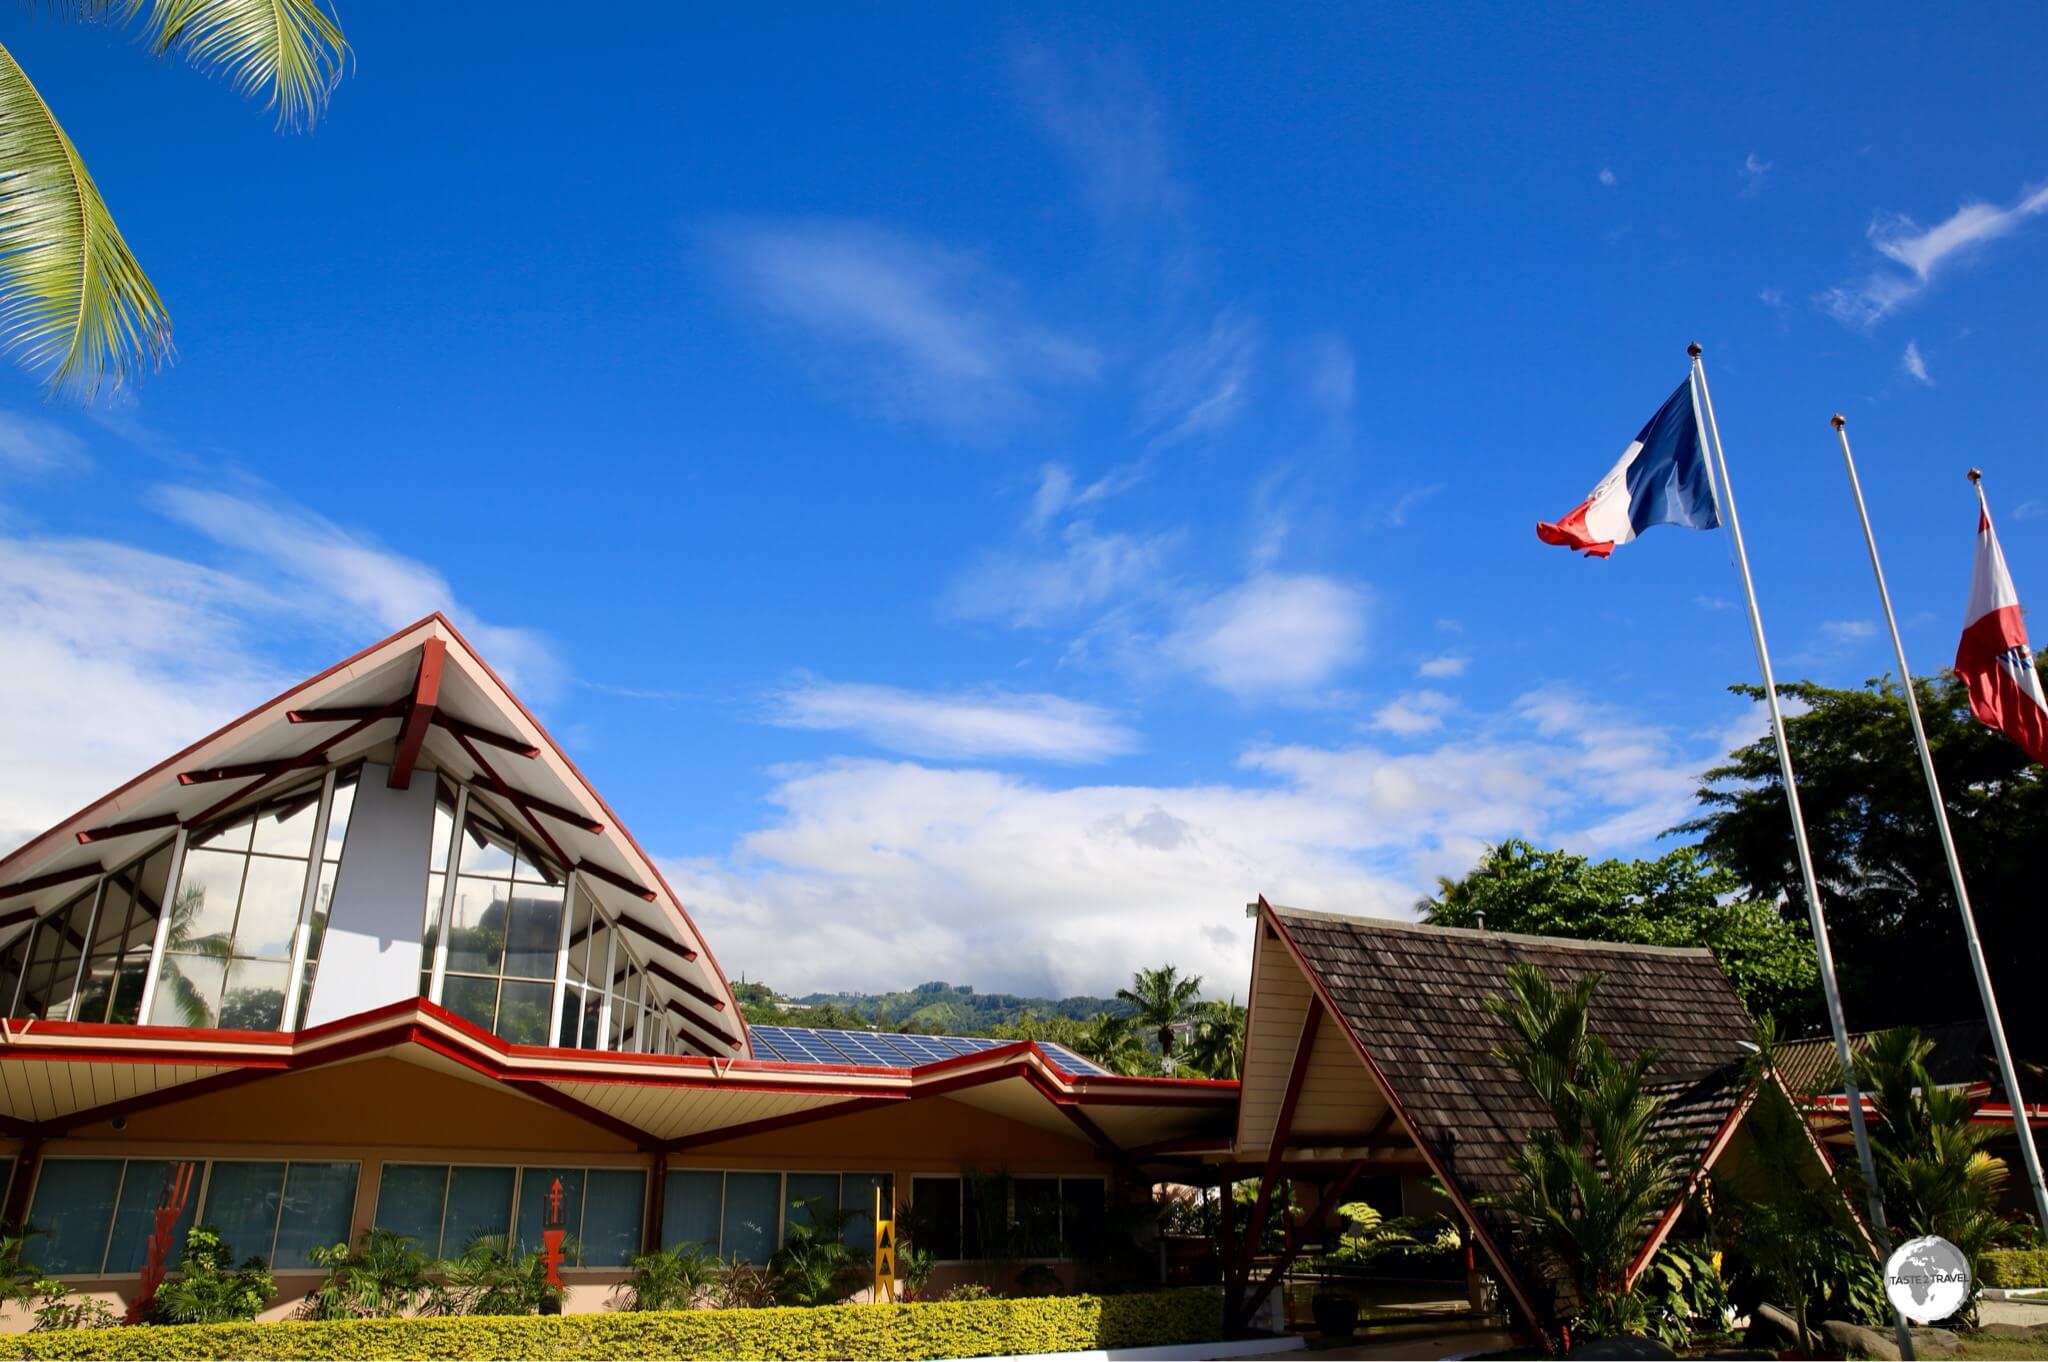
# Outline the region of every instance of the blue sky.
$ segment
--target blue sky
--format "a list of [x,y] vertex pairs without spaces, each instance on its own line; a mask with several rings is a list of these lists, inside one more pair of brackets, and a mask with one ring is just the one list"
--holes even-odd
[[45,403],[31,378],[0,373],[0,841],[10,845],[268,694],[431,609],[447,608],[524,694],[665,867],[733,972],[791,987],[889,988],[939,976],[987,987],[1093,991],[1166,958],[1242,990],[1247,899],[1389,914],[1504,835],[1629,854],[1686,814],[1698,770],[1760,721],[1724,688],[1755,673],[1725,536],[1662,530],[1599,564],[1538,544],[1532,526],[1576,504],[1704,346],[1780,673],[1848,685],[1891,668],[1827,415],[1847,414],[1916,667],[1951,658],[1968,583],[1974,512],[1962,471],[1980,462],[2023,599],[2048,594],[2048,484],[2035,423],[2048,278],[2047,21],[2036,7],[1534,11],[1526,7],[896,7],[741,16],[648,5],[608,25],[480,25],[462,11],[349,3],[340,10],[360,63],[313,136],[284,137],[227,89],[101,32],[19,12],[4,39],[60,114],[173,312],[180,363],[92,410]]

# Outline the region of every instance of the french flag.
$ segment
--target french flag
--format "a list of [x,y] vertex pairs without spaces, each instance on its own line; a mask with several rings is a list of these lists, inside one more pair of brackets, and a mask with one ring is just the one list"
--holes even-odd
[[1689,376],[1635,437],[1613,468],[1601,479],[1587,499],[1555,523],[1538,523],[1537,534],[1543,542],[1584,551],[1590,557],[1606,558],[1618,544],[1627,543],[1652,526],[1672,523],[1697,529],[1715,529],[1720,523]]
[[1966,684],[1973,715],[1983,723],[2008,735],[2035,761],[2048,765],[2048,706],[2029,646],[2020,605],[1987,510],[1980,510],[1974,574],[1964,630],[1953,669]]

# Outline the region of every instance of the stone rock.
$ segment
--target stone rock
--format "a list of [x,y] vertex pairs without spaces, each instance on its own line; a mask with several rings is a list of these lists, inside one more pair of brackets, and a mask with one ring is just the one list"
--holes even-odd
[[[1830,1319],[1820,1326],[1821,1332],[1833,1347],[1848,1356],[1877,1359],[1881,1362],[1898,1362],[1900,1353],[1892,1331],[1875,1329]],[[1923,1327],[1910,1330],[1916,1355],[1924,1360],[1952,1357],[1961,1346],[1961,1337],[1949,1330]]]
[[1751,1317],[1751,1336],[1755,1342],[1778,1342],[1788,1349],[1801,1346],[1797,1324],[1793,1316],[1777,1307],[1766,1302],[1759,1305]]

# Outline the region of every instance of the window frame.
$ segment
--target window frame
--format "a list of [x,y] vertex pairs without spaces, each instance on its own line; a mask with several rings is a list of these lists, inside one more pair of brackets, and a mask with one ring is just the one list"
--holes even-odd
[[888,1179],[892,1190],[892,1205],[903,1205],[900,1190],[902,1176],[894,1170],[850,1167],[814,1169],[784,1167],[770,1168],[727,1166],[707,1167],[670,1164],[665,1170],[658,1193],[663,1199],[664,1219],[661,1248],[670,1248],[670,1227],[666,1218],[668,1178],[681,1174],[710,1174],[719,1177],[718,1224],[718,1242],[704,1246],[707,1256],[723,1260],[725,1211],[729,1199],[726,1179],[733,1174],[771,1174],[777,1178],[777,1211],[770,1255],[782,1250],[788,1243],[789,1179],[793,1176],[831,1176],[838,1179],[838,1212],[845,1213],[845,1180],[850,1177]]
[[[376,1196],[371,1207],[370,1228],[380,1228],[384,1170],[394,1167],[439,1168],[444,1171],[435,1258],[449,1258],[460,1252],[460,1245],[451,1254],[446,1243],[448,1204],[454,1170],[460,1168],[508,1170],[513,1174],[502,1233],[511,1247],[517,1247],[519,1213],[527,1172],[536,1170],[579,1171],[585,1180],[577,1198],[577,1224],[568,1236],[580,1245],[583,1241],[584,1218],[587,1213],[589,1176],[593,1172],[637,1173],[643,1186],[640,1207],[641,1242],[644,1238],[651,1172],[647,1166],[634,1164],[588,1164],[576,1162],[573,1156],[558,1164],[468,1160],[390,1159],[379,1162]],[[630,1268],[630,1257],[624,1263],[592,1265],[578,1259],[561,1264],[563,1271],[614,1273]]]
[[[1067,1256],[1066,1203],[1064,1184],[1070,1181],[1094,1183],[1103,1189],[1105,1209],[1108,1205],[1109,1178],[1104,1174],[1047,1173],[1006,1173],[1006,1230],[1017,1226],[1016,1182],[1021,1179],[1055,1182],[1058,1215],[1055,1232],[1059,1255],[1027,1257],[1015,1260],[1024,1264],[1058,1264],[1079,1261]],[[905,1175],[911,1190],[909,1205],[915,1206],[915,1185],[918,1180],[952,1181],[959,1185],[959,1220],[956,1236],[963,1254],[967,1248],[966,1220],[971,1193],[967,1174],[939,1171],[911,1171]],[[933,1260],[939,1265],[954,1266],[996,1261],[985,1257],[958,1257]]]

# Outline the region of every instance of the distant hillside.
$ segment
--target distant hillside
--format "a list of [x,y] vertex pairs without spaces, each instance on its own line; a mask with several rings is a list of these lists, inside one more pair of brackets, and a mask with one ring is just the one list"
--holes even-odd
[[[1110,998],[1076,996],[1059,999],[978,993],[974,988],[935,980],[910,990],[887,993],[817,993],[791,998],[755,983],[736,986],[750,1020],[768,1020],[767,1011],[797,1025],[844,1026],[852,1019],[879,1029],[911,1029],[929,1033],[978,1034],[993,1026],[1015,1022],[1027,1014],[1087,1021],[1103,1013],[1127,1014],[1131,1006]],[[819,1013],[815,1021],[805,1014]]]

